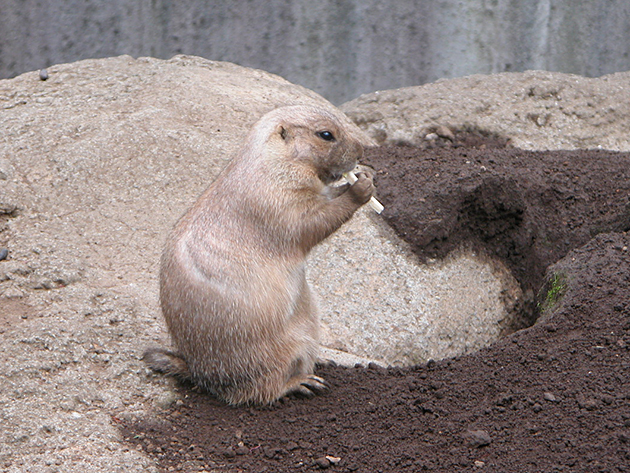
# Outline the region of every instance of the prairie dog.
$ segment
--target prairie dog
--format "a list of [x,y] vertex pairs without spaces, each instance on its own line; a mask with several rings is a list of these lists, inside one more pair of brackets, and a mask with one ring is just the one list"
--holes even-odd
[[191,381],[229,404],[268,404],[289,393],[300,393],[309,396],[326,388],[325,381],[313,374],[319,343],[319,317],[305,278],[305,260],[311,248],[334,232],[371,198],[374,190],[371,174],[359,173],[357,183],[335,187],[330,186],[342,173],[352,170],[363,153],[362,145],[333,113],[311,106],[290,106],[277,109],[263,116],[250,131],[242,148],[188,212],[179,220],[168,239],[161,260],[160,285],[161,308],[176,350],[150,349],[145,354],[145,361],[156,371]]

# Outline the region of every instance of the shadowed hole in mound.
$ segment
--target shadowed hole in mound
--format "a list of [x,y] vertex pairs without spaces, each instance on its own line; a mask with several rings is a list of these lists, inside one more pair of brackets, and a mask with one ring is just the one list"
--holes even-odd
[[539,291],[543,300],[546,292],[541,290],[546,268],[563,257],[572,249],[585,244],[598,233],[630,230],[630,171],[627,154],[601,150],[551,151],[540,152],[526,151],[509,147],[509,141],[495,135],[470,128],[454,130],[449,138],[435,135],[420,147],[398,146],[384,146],[367,150],[363,162],[375,169],[378,196],[385,206],[383,216],[401,238],[408,242],[421,261],[431,258],[442,258],[463,245],[497,258],[505,263],[521,286],[524,296],[513,331],[530,326],[535,322],[544,303],[537,298]]

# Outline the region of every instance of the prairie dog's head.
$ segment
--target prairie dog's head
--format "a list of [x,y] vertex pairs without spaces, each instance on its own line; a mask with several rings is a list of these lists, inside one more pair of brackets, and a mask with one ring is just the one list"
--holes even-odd
[[324,184],[328,184],[340,178],[342,174],[353,169],[363,154],[363,147],[359,141],[351,135],[341,121],[332,113],[324,109],[312,106],[288,106],[276,109],[262,117],[260,121],[255,125],[249,138],[256,141],[255,147],[262,146],[265,150],[261,157],[278,165],[290,174],[307,170],[313,171]]

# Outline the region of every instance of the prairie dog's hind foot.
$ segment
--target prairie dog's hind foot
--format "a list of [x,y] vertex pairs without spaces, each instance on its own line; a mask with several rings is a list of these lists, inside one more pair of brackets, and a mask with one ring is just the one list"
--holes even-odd
[[171,351],[159,348],[150,348],[145,351],[142,358],[144,362],[148,365],[152,371],[173,377],[180,381],[189,382],[192,377],[186,362],[181,356]]
[[293,394],[298,394],[310,398],[329,389],[329,386],[323,378],[313,375],[303,375],[296,375],[289,379],[285,387],[284,395]]

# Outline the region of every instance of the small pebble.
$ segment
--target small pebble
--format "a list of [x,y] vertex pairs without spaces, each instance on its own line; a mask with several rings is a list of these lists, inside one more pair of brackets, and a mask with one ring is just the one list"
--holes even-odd
[[327,456],[325,458],[332,464],[336,464],[340,462],[342,458],[329,455],[325,455]]
[[600,406],[599,405],[598,401],[594,398],[578,398],[578,404],[580,408],[585,409],[591,411],[596,409]]
[[441,125],[439,126],[438,126],[434,133],[438,135],[438,136],[448,140],[453,141],[455,140],[455,137],[453,133],[448,127]]
[[3,260],[5,260],[8,256],[8,249],[4,248],[0,248],[0,261]]
[[233,458],[236,456],[236,452],[235,451],[232,447],[227,447],[229,448],[224,449],[222,453],[223,453],[224,457],[229,458]]
[[551,393],[549,392],[545,392],[543,396],[545,400],[549,401],[550,402],[556,402],[557,400],[555,396]]
[[487,431],[481,430],[469,430],[464,433],[465,440],[466,438],[468,445],[472,448],[476,448],[488,445],[493,441]]
[[48,75],[47,69],[41,69],[39,72],[39,76],[40,80],[45,81],[47,80],[49,76]]
[[326,469],[330,467],[331,463],[326,457],[320,457],[315,460],[315,464],[320,468],[322,469]]
[[243,456],[241,455],[246,455],[249,453],[249,449],[246,446],[242,445],[238,445],[235,451],[236,455]]

